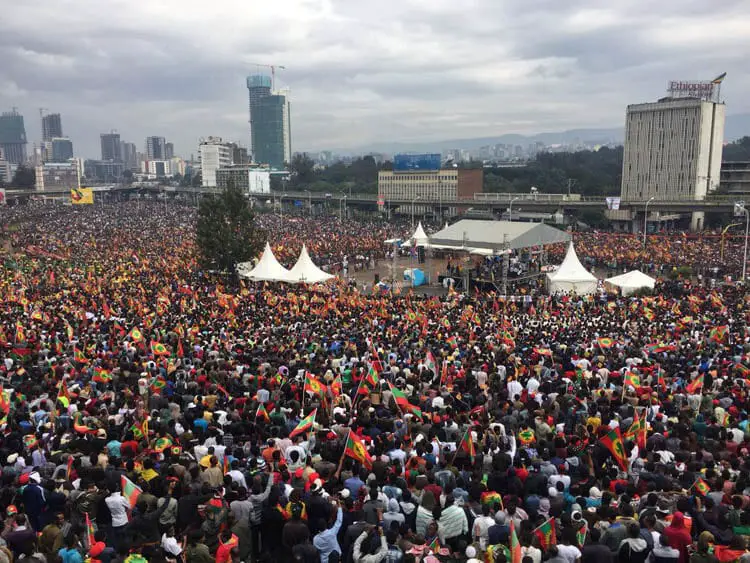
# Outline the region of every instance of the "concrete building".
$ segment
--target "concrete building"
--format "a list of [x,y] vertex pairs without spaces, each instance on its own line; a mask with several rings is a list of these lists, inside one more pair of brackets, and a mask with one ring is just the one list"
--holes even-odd
[[72,159],[67,162],[58,162],[41,164],[35,167],[36,179],[36,190],[40,191],[56,189],[71,189],[79,186],[80,172],[80,161],[77,159]]
[[378,199],[386,206],[390,200],[414,200],[414,206],[423,211],[429,206],[435,209],[441,215],[446,212],[455,213],[455,209],[448,209],[443,202],[464,198],[473,198],[474,194],[481,193],[483,188],[483,169],[467,169],[451,168],[447,169],[404,171],[379,171],[378,176]]
[[653,197],[659,201],[678,200],[700,200],[719,187],[725,115],[725,104],[697,98],[665,98],[655,103],[631,105],[627,109],[621,195],[624,201],[646,201]]
[[124,167],[123,163],[111,160],[86,160],[84,163],[84,174],[87,179],[101,181],[105,183],[112,183],[120,181],[123,175]]
[[146,138],[146,158],[148,161],[155,160],[162,160],[166,159],[166,142],[164,137],[152,136]]
[[270,193],[270,168],[261,166],[246,164],[235,164],[218,169],[216,173],[218,187],[224,189],[231,183],[235,186],[241,188],[244,193],[265,194]]
[[2,149],[0,146],[0,184],[10,184],[13,174],[10,163],[4,158],[4,154]]
[[145,163],[146,164],[146,168],[145,172],[150,175],[153,175],[160,178],[167,177],[171,177],[173,174],[171,167],[171,160],[150,160]]
[[42,118],[42,142],[52,141],[55,138],[60,138],[64,137],[61,121],[61,115],[58,113],[44,115]]
[[723,192],[732,195],[737,195],[748,201],[750,197],[750,161],[732,161],[728,162],[723,162],[720,173],[720,187]]
[[52,162],[65,162],[74,157],[74,154],[72,141],[68,138],[60,137],[62,138],[53,138],[50,142],[50,147],[48,150],[48,160]]
[[164,148],[165,146],[164,159],[166,160],[170,160],[175,157],[174,156],[174,144],[170,142],[169,143],[165,143]]
[[137,157],[137,151],[135,143],[125,142],[121,142],[121,154],[123,163],[126,169],[133,171],[139,169],[139,165]]
[[237,143],[229,143],[232,148],[232,161],[234,165],[243,164],[249,164],[250,160],[247,148],[242,146]]
[[225,142],[219,137],[209,137],[199,143],[199,157],[200,161],[203,187],[217,187],[217,178],[216,173],[218,169],[232,164],[232,148],[230,144]]
[[14,109],[11,111],[0,114],[0,148],[3,152],[5,160],[11,164],[22,164],[26,162],[27,158],[26,147],[27,141],[23,116]]
[[122,155],[120,135],[117,133],[111,132],[113,133],[101,134],[100,136],[101,150],[101,160],[106,161],[122,162]]
[[291,146],[290,104],[286,93],[272,92],[272,80],[270,76],[258,74],[249,76],[246,82],[248,90],[250,123],[251,127],[251,144],[252,162],[260,164],[267,164],[273,169],[282,170],[290,162],[292,153]]

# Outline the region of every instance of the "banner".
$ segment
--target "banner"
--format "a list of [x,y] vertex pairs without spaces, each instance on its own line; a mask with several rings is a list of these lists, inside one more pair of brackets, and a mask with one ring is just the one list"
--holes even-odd
[[5,205],[7,204],[6,195],[6,189],[4,188],[0,188],[0,205]]
[[75,188],[71,190],[71,203],[75,205],[80,205],[93,204],[93,190],[90,188]]
[[608,209],[613,210],[619,210],[620,206],[621,198],[619,197],[607,197],[606,200],[607,205]]

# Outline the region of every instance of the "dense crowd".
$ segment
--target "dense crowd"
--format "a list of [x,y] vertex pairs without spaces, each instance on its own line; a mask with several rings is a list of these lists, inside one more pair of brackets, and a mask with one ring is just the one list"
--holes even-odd
[[[652,297],[624,298],[613,295],[546,297],[507,302],[494,293],[444,296],[363,294],[341,282],[315,288],[243,283],[198,272],[191,214],[177,207],[120,205],[82,208],[31,206],[0,210],[6,235],[13,245],[1,270],[0,391],[0,507],[4,521],[0,561],[92,562],[376,562],[605,563],[612,561],[696,563],[750,560],[750,427],[750,292],[738,283],[709,287],[691,280],[660,282]],[[327,225],[324,219],[265,219],[270,238],[291,251],[304,240],[318,257],[375,252],[388,226]]]

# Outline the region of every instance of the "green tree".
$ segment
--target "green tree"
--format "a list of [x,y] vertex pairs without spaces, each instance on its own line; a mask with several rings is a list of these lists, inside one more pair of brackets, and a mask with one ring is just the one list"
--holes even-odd
[[723,162],[740,161],[750,161],[750,136],[745,136],[731,143],[729,143],[723,147],[722,158]]
[[314,161],[305,153],[299,153],[294,155],[290,164],[290,168],[292,176],[292,184],[303,186],[315,181]]
[[34,188],[36,184],[35,169],[21,164],[16,170],[11,183],[12,186],[18,188],[30,189]]
[[254,215],[240,188],[230,183],[222,193],[215,196],[206,196],[202,198],[199,208],[196,232],[196,240],[199,250],[200,265],[205,269],[234,272],[237,264],[254,258],[262,249],[266,234],[256,225]]
[[201,187],[202,185],[202,174],[200,170],[192,176],[191,182],[191,186],[195,188]]

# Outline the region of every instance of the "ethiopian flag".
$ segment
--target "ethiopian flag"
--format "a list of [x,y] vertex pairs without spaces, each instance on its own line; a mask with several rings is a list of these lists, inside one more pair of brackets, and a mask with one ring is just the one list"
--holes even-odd
[[634,411],[633,422],[625,433],[623,438],[630,439],[635,439],[639,448],[645,449],[646,445],[646,422],[645,418],[640,418],[637,407]]
[[130,339],[131,339],[136,342],[140,342],[144,340],[143,334],[141,332],[138,328],[134,327],[130,332],[129,335]]
[[161,342],[151,341],[151,345],[150,345],[152,353],[156,356],[164,356],[169,355],[167,348]]
[[471,428],[467,429],[467,430],[458,447],[458,451],[464,451],[468,454],[471,461],[473,463],[475,459],[475,449],[474,444],[471,437]]
[[94,527],[87,512],[86,512],[85,522],[86,522],[87,539],[89,550],[95,543],[95,532]]
[[330,386],[331,392],[334,399],[338,398],[342,394],[343,390],[342,384],[342,380],[339,374],[333,381]]
[[686,386],[686,391],[691,394],[695,394],[698,390],[703,388],[704,382],[704,374],[700,374],[700,375]]
[[322,397],[325,390],[325,386],[312,375],[308,372],[306,375],[304,385],[304,392],[308,392],[314,395]]
[[615,459],[622,471],[627,472],[629,466],[622,439],[621,433],[619,428],[615,428],[607,433],[605,436],[600,439],[600,443],[609,450]]
[[640,377],[632,372],[628,371],[625,375],[624,380],[624,386],[631,386],[636,389],[640,388],[641,384]]
[[317,412],[317,407],[306,417],[302,419],[298,425],[292,431],[288,437],[292,438],[297,435],[307,431],[311,429],[314,423]]
[[172,440],[168,437],[158,437],[154,443],[154,447],[153,448],[155,451],[160,453],[169,448],[173,445]]
[[694,484],[694,487],[697,492],[703,496],[705,496],[711,491],[710,487],[703,479],[699,477]]
[[372,469],[372,459],[361,439],[350,430],[346,443],[344,454],[345,455],[363,464],[366,469]]
[[8,396],[7,391],[3,390],[1,385],[0,387],[0,411],[5,415],[9,414],[10,408],[10,402]]
[[261,403],[258,407],[257,411],[256,412],[256,419],[262,419],[264,422],[269,423],[270,421],[270,417],[263,403]]
[[[510,530],[509,534],[510,554],[510,563],[521,563],[522,559],[522,553],[521,546],[516,533],[514,524],[513,519],[510,519]],[[554,532],[554,525],[553,527],[553,534]]]
[[122,475],[121,480],[122,496],[129,502],[131,507],[135,507],[138,498],[142,491],[136,484],[129,480],[126,476]]
[[557,543],[556,537],[555,522],[555,518],[550,518],[540,526],[534,530],[535,534],[539,539],[541,546],[543,550],[548,550],[550,546]]

